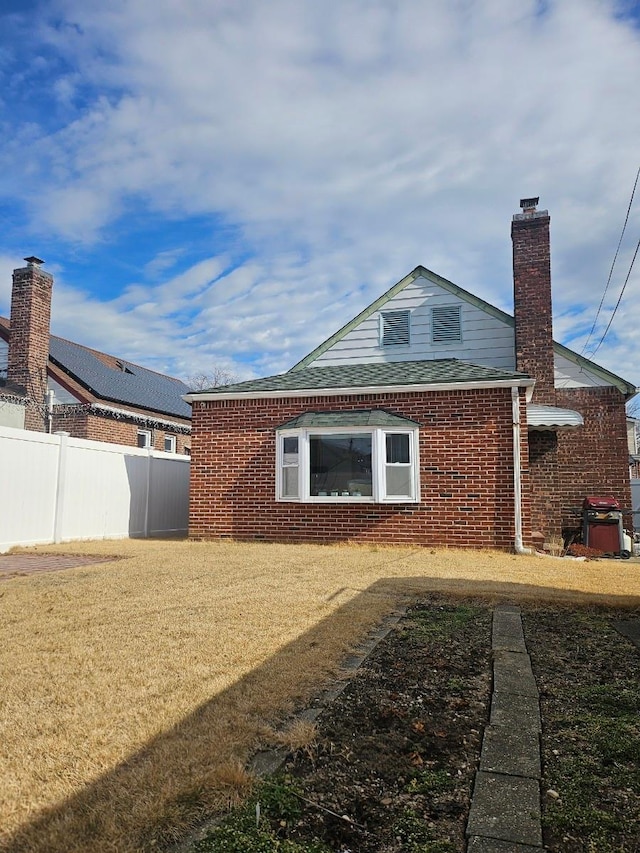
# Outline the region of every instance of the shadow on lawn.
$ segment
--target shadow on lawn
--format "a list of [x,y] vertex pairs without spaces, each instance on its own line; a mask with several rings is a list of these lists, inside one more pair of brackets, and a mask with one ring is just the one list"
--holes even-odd
[[[254,733],[261,723],[261,696],[286,693],[293,667],[302,676],[323,653],[323,644],[343,624],[347,624],[370,595],[389,598],[389,610],[399,600],[414,596],[447,595],[484,600],[488,603],[508,599],[524,604],[537,602],[586,606],[604,606],[622,609],[640,607],[640,597],[604,596],[512,583],[485,582],[471,586],[467,581],[419,577],[379,580],[229,688],[209,700],[174,727],[160,735],[72,797],[46,809],[0,844],[2,853],[99,853],[103,851],[158,851],[176,841],[225,798],[217,776],[222,765],[236,758],[245,763],[257,746],[255,735],[237,739],[230,749],[227,745],[237,731],[236,719],[247,716],[255,725],[248,728]],[[320,692],[322,685],[307,685],[311,692]],[[223,753],[215,746],[225,744]]]

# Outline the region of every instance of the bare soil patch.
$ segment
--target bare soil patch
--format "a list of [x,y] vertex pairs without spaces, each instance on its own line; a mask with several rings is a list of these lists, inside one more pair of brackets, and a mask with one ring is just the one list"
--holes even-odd
[[[489,609],[450,603],[426,602],[412,607],[403,622],[376,650],[341,697],[322,720],[322,736],[315,747],[298,753],[285,769],[292,781],[303,783],[305,797],[315,805],[303,804],[304,837],[316,835],[336,850],[379,851],[409,850],[437,843],[442,850],[465,851],[464,834],[469,807],[469,796],[478,760],[491,689],[490,633],[491,617]],[[295,839],[303,837],[299,826],[292,831]],[[330,816],[324,809],[346,818]]]
[[[320,717],[317,738],[295,751],[277,776],[258,787],[248,805],[215,830],[196,848],[199,853],[233,853],[266,850],[360,853],[465,853],[465,831],[484,727],[488,721],[491,686],[491,608],[485,604],[430,599],[413,606],[398,626],[381,642],[343,692]],[[525,636],[541,694],[544,840],[547,850],[561,853],[639,853],[640,840],[640,657],[636,648],[612,628],[613,620],[635,618],[629,611],[523,606]],[[260,803],[260,823],[254,816]]]

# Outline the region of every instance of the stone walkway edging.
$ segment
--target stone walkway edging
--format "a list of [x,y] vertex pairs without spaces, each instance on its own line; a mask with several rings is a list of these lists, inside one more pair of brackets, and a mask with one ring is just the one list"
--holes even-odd
[[479,768],[476,774],[466,834],[468,839],[467,853],[537,853],[543,849],[540,786],[541,771],[540,740],[541,725],[538,692],[524,638],[520,607],[501,604],[494,609],[492,630],[493,690],[489,723],[485,729]]
[[[322,712],[345,690],[354,674],[358,670],[380,642],[384,639],[406,614],[407,606],[395,610],[368,634],[364,642],[345,659],[341,666],[343,677],[337,680],[314,700],[311,707],[304,709],[293,716],[292,722],[300,720],[315,722]],[[260,778],[275,774],[290,754],[291,750],[286,747],[275,747],[255,753],[248,764],[248,771]],[[206,837],[210,830],[220,822],[220,817],[205,821],[185,839],[170,847],[170,853],[192,853],[195,843]]]

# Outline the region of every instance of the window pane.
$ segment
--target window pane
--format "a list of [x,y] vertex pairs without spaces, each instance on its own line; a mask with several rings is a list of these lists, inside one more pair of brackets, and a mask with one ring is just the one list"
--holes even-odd
[[370,496],[372,492],[372,439],[370,434],[334,434],[336,435],[311,436],[309,441],[310,459],[310,495],[345,496]]
[[386,495],[396,497],[403,496],[412,497],[411,466],[386,466]]
[[299,497],[298,482],[298,467],[291,466],[282,468],[282,482],[283,486],[282,491],[282,496],[291,498],[295,497]]
[[292,436],[290,437],[284,437],[283,442],[283,450],[284,454],[298,454],[298,436]]
[[393,463],[408,464],[410,460],[409,451],[409,434],[392,434],[388,433],[386,436],[386,459],[387,463]]
[[283,437],[283,457],[282,462],[283,466],[297,466],[299,461],[298,452],[298,437],[292,436],[292,437]]

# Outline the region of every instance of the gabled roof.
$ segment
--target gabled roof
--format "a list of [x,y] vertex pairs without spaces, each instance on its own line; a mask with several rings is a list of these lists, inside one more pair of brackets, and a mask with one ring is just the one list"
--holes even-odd
[[533,386],[534,382],[528,375],[469,363],[456,359],[351,364],[347,365],[310,367],[268,377],[190,393],[186,398],[192,400],[271,396],[309,396],[314,392],[323,394],[358,393],[399,389],[408,391],[426,389],[437,390],[454,388],[525,387]]
[[[191,419],[191,406],[182,398],[189,390],[188,386],[180,380],[142,367],[56,336],[50,335],[49,359],[54,378],[63,380],[68,377],[71,389],[82,388],[97,400],[134,407],[143,410],[186,419]],[[8,335],[10,321],[0,316],[0,333],[5,332],[4,337]]]
[[[309,367],[313,362],[367,318],[379,310],[406,287],[420,277],[424,278],[513,328],[515,324],[512,316],[421,265],[419,265],[411,272],[368,306],[354,318],[291,368],[291,371],[297,371]],[[592,372],[620,390],[626,396],[636,394],[636,386],[559,343],[553,341],[554,351],[580,367]]]

